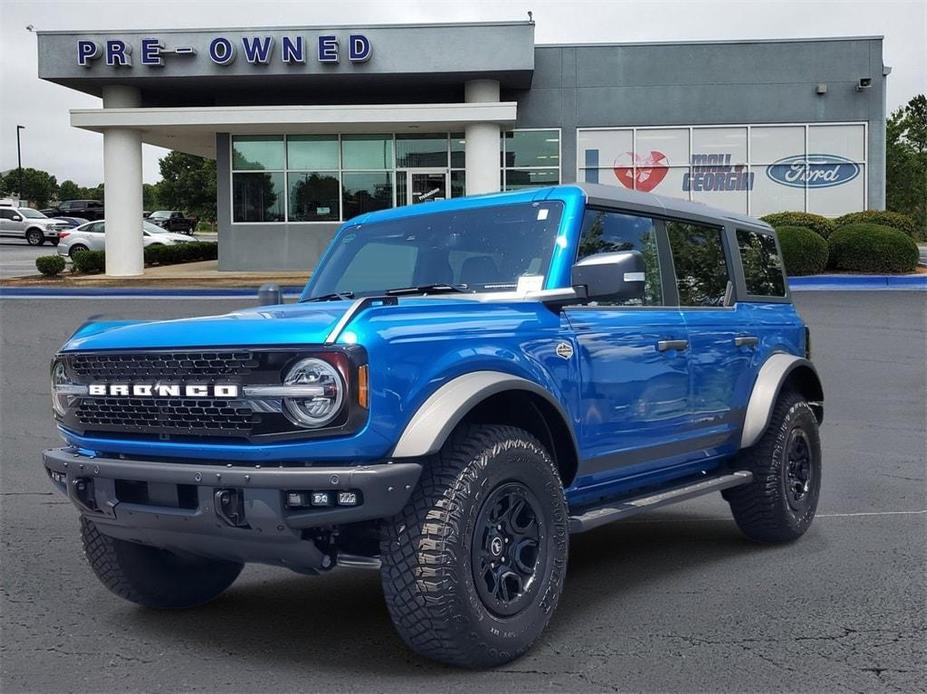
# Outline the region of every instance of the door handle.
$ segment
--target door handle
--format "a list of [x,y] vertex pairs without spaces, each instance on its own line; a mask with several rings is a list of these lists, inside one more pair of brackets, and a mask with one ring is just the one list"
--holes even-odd
[[661,352],[676,350],[682,351],[687,349],[689,344],[688,340],[680,339],[670,339],[668,340],[659,340],[656,344],[657,350]]
[[737,336],[734,338],[735,346],[740,347],[755,347],[759,344],[759,340],[757,336],[747,335]]

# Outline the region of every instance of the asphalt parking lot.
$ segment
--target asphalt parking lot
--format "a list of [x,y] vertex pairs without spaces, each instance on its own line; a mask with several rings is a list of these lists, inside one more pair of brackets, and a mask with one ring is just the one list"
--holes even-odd
[[40,449],[57,444],[48,401],[48,360],[70,331],[91,314],[154,318],[222,312],[242,305],[235,301],[141,300],[0,300],[0,423],[0,511],[2,515],[0,689],[6,692],[131,691],[700,691],[908,692],[925,690],[925,485],[927,314],[924,292],[806,292],[795,300],[813,331],[814,356],[826,389],[826,419],[823,429],[825,472],[818,518],[804,538],[790,546],[760,547],[741,538],[719,494],[573,538],[565,594],[551,626],[527,657],[491,672],[465,672],[436,665],[406,652],[390,625],[376,573],[343,569],[318,579],[250,565],[231,589],[211,605],[189,612],[153,612],[119,600],[97,582],[82,558],[74,508],[52,491],[39,460]]
[[31,246],[24,240],[5,238],[0,241],[0,279],[28,275],[38,274],[35,264],[35,258],[46,255],[54,255],[57,251],[56,247],[50,243],[46,243],[41,246]]

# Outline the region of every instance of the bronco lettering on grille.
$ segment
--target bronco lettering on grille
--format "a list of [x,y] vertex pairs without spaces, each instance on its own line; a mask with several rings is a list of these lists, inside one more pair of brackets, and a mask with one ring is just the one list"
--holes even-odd
[[239,394],[239,387],[234,384],[217,384],[213,385],[199,384],[192,384],[138,383],[134,384],[122,383],[95,383],[89,385],[88,392],[89,396],[168,397],[208,398],[237,398]]

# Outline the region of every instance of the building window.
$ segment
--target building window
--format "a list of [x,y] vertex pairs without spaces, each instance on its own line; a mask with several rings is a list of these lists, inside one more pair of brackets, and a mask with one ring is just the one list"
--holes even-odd
[[285,220],[285,200],[284,173],[280,172],[265,173],[256,172],[254,173],[233,173],[232,184],[233,220],[237,222],[279,222]]
[[376,170],[393,169],[394,165],[393,148],[393,135],[342,135],[342,160],[344,169]]
[[797,124],[761,124],[665,127],[586,128],[577,130],[577,180],[618,186],[701,202],[732,211],[760,216],[771,212],[798,210],[833,216],[867,208],[867,125],[863,123],[801,123]]
[[548,130],[516,130],[504,132],[501,139],[501,182],[503,190],[513,190],[521,188],[546,186],[560,184],[560,132],[556,128]]
[[288,202],[289,220],[299,222],[336,221],[340,220],[340,190],[341,186],[338,171],[332,172],[291,172],[287,173],[288,183]]
[[284,140],[283,136],[248,136],[240,137],[236,136],[233,140],[232,157],[233,169],[243,171],[268,170],[281,170],[285,168]]
[[379,171],[377,172],[343,172],[343,218],[347,220],[364,213],[393,207],[393,171]]

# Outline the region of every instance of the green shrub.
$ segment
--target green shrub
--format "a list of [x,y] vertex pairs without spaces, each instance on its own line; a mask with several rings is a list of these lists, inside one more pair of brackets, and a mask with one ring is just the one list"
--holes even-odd
[[866,273],[902,273],[911,272],[916,268],[919,257],[919,251],[913,239],[902,232],[890,227],[872,224],[852,224],[839,229],[829,238],[829,265],[832,269]]
[[818,234],[805,227],[789,226],[777,227],[777,233],[782,251],[787,272],[791,276],[818,274],[824,272],[827,266],[828,254],[828,242]]
[[827,239],[836,228],[834,221],[826,217],[816,214],[794,211],[792,212],[786,212],[774,213],[763,216],[761,219],[777,229],[788,226],[795,227],[803,227],[811,230],[824,238]]
[[168,246],[157,244],[147,247],[144,252],[146,265],[166,265],[217,259],[217,243],[203,242],[187,242]]
[[41,274],[51,277],[57,275],[65,269],[65,261],[63,257],[56,255],[45,256],[37,257],[35,262],[38,270]]
[[907,215],[897,212],[878,210],[865,210],[844,215],[834,220],[838,228],[853,224],[864,223],[875,224],[890,227],[903,232],[913,238],[919,237],[917,225],[914,220]]
[[76,253],[72,259],[75,270],[85,274],[93,274],[100,273],[105,271],[105,251],[98,251],[88,250]]

